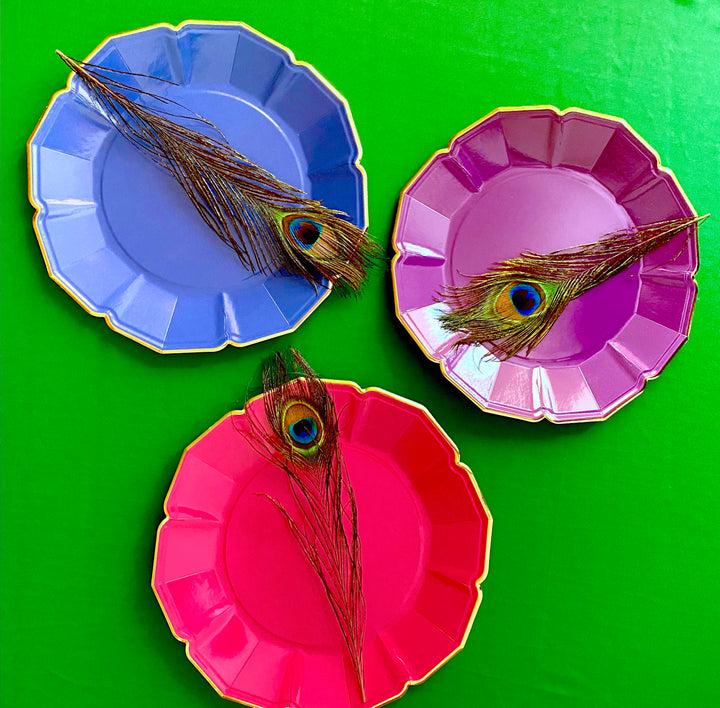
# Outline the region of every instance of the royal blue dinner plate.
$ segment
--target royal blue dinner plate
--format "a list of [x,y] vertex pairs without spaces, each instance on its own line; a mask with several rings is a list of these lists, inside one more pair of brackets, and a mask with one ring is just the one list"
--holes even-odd
[[[30,199],[37,210],[35,227],[50,275],[91,314],[104,317],[111,328],[159,352],[217,350],[228,344],[243,346],[294,330],[329,294],[329,286],[316,288],[302,278],[278,272],[269,275],[246,270],[229,247],[205,224],[181,188],[170,175],[120,135],[89,98],[77,76],[72,76],[66,89],[55,95],[29,141]],[[365,175],[359,164],[360,146],[347,103],[311,66],[296,61],[290,51],[242,24],[185,23],[178,27],[160,25],[108,38],[86,61],[108,68],[160,78],[173,84],[142,78],[124,77],[123,81],[175,101],[216,124],[233,147],[286,182],[301,189],[328,207],[346,212],[355,225],[366,227]]]

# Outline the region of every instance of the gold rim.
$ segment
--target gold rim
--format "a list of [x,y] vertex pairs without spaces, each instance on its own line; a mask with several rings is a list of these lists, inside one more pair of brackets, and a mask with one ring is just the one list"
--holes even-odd
[[[323,379],[325,383],[351,387],[361,394],[375,392],[396,400],[422,412],[438,430],[453,452],[455,466],[466,474],[487,518],[487,529],[485,537],[485,549],[484,565],[478,578],[472,585],[477,590],[477,597],[461,641],[455,649],[421,678],[406,681],[401,691],[387,699],[366,708],[377,708],[393,701],[405,694],[410,686],[421,684],[459,653],[465,646],[481,603],[483,595],[481,585],[488,575],[493,519],[475,478],[469,467],[460,461],[459,449],[434,417],[424,405],[377,387],[369,387],[364,389],[354,382],[345,380]],[[245,415],[245,409],[255,401],[262,398],[264,394],[259,394],[248,400],[242,410],[230,411],[208,428],[184,449],[164,501],[163,506],[166,518],[161,522],[156,533],[156,539],[151,580],[151,586],[172,634],[176,639],[184,644],[187,658],[212,686],[221,697],[254,708],[264,708],[255,704],[225,695],[222,691],[196,662],[190,654],[190,640],[182,638],[176,634],[158,593],[155,581],[160,533],[162,529],[170,520],[168,509],[168,501],[180,470],[189,451],[203,438],[228,418]]]
[[[465,392],[461,386],[451,379],[444,360],[438,359],[430,353],[403,319],[399,306],[396,273],[396,264],[402,254],[397,244],[400,215],[407,192],[418,178],[438,156],[449,153],[457,139],[478,125],[500,113],[523,112],[534,110],[551,110],[560,118],[569,113],[576,113],[609,120],[620,124],[650,152],[654,159],[657,170],[668,175],[689,207],[695,217],[698,213],[684,191],[673,171],[669,168],[662,165],[657,151],[646,141],[622,118],[581,108],[571,107],[561,110],[550,104],[510,107],[500,107],[495,109],[454,135],[446,148],[439,149],[426,161],[401,191],[391,241],[394,252],[391,262],[391,271],[395,312],[396,316],[427,358],[439,364],[444,377],[484,412],[533,423],[540,423],[543,419],[559,425],[604,421],[644,391],[647,381],[657,378],[669,363],[674,353],[657,371],[643,374],[643,384],[641,388],[619,402],[602,416],[568,420],[557,419],[552,412],[543,410],[541,418],[533,418],[509,412],[489,408]],[[675,353],[683,346],[689,337],[692,320],[697,300],[695,296],[690,310],[688,322],[688,331]],[[694,283],[697,291],[697,283],[694,277],[699,268],[699,248],[696,267],[689,274]]]
[[[242,348],[294,332],[320,305],[330,295],[332,288],[331,283],[325,288],[325,292],[295,325],[288,329],[246,342],[235,342],[228,340],[215,347],[180,349],[162,349],[115,325],[111,320],[109,313],[97,311],[91,308],[70,285],[62,281],[58,275],[53,271],[37,224],[42,208],[35,200],[32,193],[33,172],[31,150],[31,143],[51,108],[60,95],[70,91],[71,72],[64,88],[54,93],[27,141],[28,187],[28,198],[35,211],[32,222],[48,275],[90,315],[104,319],[110,329],[160,354],[205,353],[220,351],[229,345],[238,348]],[[358,154],[353,166],[360,172],[363,201],[363,218],[366,229],[369,222],[367,183],[367,175],[360,162],[363,152],[356,126],[347,100],[310,64],[296,59],[294,53],[288,48],[251,27],[243,22],[223,21],[186,20],[177,25],[163,22],[108,36],[85,57],[86,62],[109,42],[122,37],[159,28],[166,28],[176,32],[189,25],[202,25],[240,27],[244,28],[286,52],[292,64],[305,67],[339,100],[345,109],[353,138],[357,147]]]

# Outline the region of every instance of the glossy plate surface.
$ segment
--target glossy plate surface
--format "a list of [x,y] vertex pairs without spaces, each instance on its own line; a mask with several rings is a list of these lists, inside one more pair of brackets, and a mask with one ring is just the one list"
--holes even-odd
[[[30,197],[37,210],[36,229],[50,275],[90,313],[104,317],[113,329],[161,352],[219,349],[227,344],[245,345],[294,330],[329,292],[294,276],[254,274],[244,269],[233,252],[208,228],[174,179],[120,135],[89,100],[78,78],[73,75],[68,88],[56,94],[29,142]],[[296,62],[289,51],[241,24],[184,24],[177,29],[165,24],[107,39],[87,60],[95,64],[172,81],[176,86],[148,79],[127,79],[127,83],[176,101],[217,124],[233,147],[277,176],[333,208],[347,212],[354,224],[366,226],[364,173],[358,164],[360,147],[346,102],[308,65]]]
[[[286,503],[290,495],[285,472],[262,457],[247,438],[248,424],[245,411],[230,413],[186,449],[165,503],[167,517],[158,531],[153,586],[175,636],[186,643],[188,657],[223,696],[254,706],[285,708],[338,708],[379,705],[403,694],[409,684],[422,681],[464,645],[481,598],[479,585],[487,570],[491,520],[470,470],[460,463],[456,448],[423,407],[376,389],[361,390],[354,384],[330,381],[329,388],[339,414],[342,451],[357,503],[367,618],[364,649],[366,702],[361,701],[341,634],[321,584],[279,512],[264,495],[269,494]],[[247,403],[254,420],[266,421],[260,397]]]
[[657,154],[622,120],[574,109],[561,112],[551,107],[497,110],[454,138],[449,148],[435,154],[404,191],[396,225],[393,270],[397,315],[428,357],[440,363],[445,376],[484,410],[533,421],[546,417],[555,422],[602,420],[642,391],[646,380],[657,375],[688,336],[697,287],[693,277],[698,268],[697,229],[685,232],[617,275],[571,302],[539,346],[529,354],[500,362],[481,346],[452,348],[458,337],[442,330],[436,318],[445,306],[434,301],[443,285],[464,285],[470,275],[486,272],[492,264],[530,250],[542,253],[589,243],[614,230],[695,214],[672,172],[660,166]]

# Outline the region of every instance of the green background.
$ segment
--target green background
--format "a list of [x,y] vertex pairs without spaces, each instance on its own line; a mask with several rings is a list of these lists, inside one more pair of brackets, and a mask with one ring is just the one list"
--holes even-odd
[[[261,358],[284,344],[298,346],[321,375],[382,387],[425,404],[460,447],[462,459],[472,468],[496,521],[485,596],[465,650],[427,681],[401,698],[402,706],[720,706],[718,623],[718,471],[718,298],[720,211],[718,195],[720,79],[720,3],[710,0],[612,2],[508,1],[299,2],[146,0],[56,2],[4,0],[2,8],[2,695],[3,706],[223,706],[222,700],[185,658],[183,645],[173,639],[149,586],[156,528],[162,517],[162,502],[183,448],[224,413],[240,405]],[[188,19],[243,20],[313,65],[348,99],[361,138],[368,177],[371,231],[388,246],[399,193],[427,158],[458,132],[496,107],[550,103],[560,108],[577,106],[623,117],[660,153],[698,210],[718,214],[701,227],[700,290],[690,340],[643,394],[604,423],[564,426],[534,425],[483,413],[446,381],[394,318],[389,273],[375,274],[359,301],[331,297],[295,333],[248,348],[201,355],[158,355],[113,332],[99,319],[90,317],[47,276],[31,224],[32,210],[26,198],[25,143],[53,92],[64,86],[68,72],[54,54],[55,47],[82,58],[110,33]]]

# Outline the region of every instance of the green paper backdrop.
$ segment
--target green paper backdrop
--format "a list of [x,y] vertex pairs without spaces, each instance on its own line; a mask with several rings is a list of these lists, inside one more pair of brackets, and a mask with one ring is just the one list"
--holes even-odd
[[[385,388],[425,404],[460,447],[462,459],[472,468],[496,521],[485,595],[466,648],[423,685],[409,689],[401,706],[720,706],[719,594],[718,333],[720,109],[720,4],[714,0],[564,2],[555,0],[293,2],[125,0],[119,3],[4,0],[2,4],[2,695],[3,706],[171,706],[183,708],[227,705],[185,658],[183,645],[173,639],[149,586],[155,536],[165,494],[184,446],[229,410],[239,406],[260,359],[280,346],[298,346],[321,375]],[[313,65],[348,99],[365,150],[371,231],[388,245],[399,193],[429,156],[462,129],[497,106],[540,104],[577,106],[623,117],[659,152],[699,211],[717,213],[701,229],[700,290],[690,340],[642,395],[603,423],[565,426],[534,425],[482,413],[447,382],[394,318],[389,273],[374,276],[359,301],[331,297],[294,334],[250,347],[202,355],[158,355],[111,331],[101,319],[91,318],[47,276],[31,224],[32,210],[27,200],[25,143],[52,94],[66,83],[68,72],[53,50],[83,57],[109,34],[188,19],[243,20]]]

